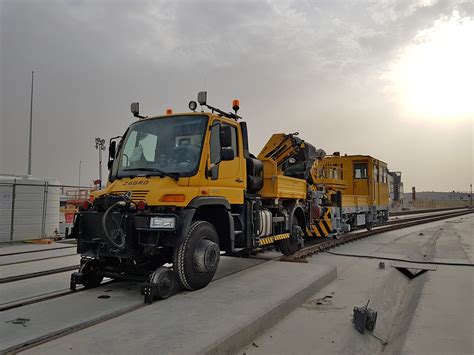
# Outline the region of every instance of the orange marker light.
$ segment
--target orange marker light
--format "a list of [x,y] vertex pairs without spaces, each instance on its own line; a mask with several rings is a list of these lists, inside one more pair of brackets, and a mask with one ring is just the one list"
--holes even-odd
[[185,200],[185,195],[181,194],[167,194],[169,195],[165,195],[162,199],[163,202],[184,202]]
[[171,108],[167,108],[169,109],[166,109],[165,113],[166,115],[170,115],[173,114],[173,110]]
[[234,101],[233,99],[232,107],[234,111],[238,111],[240,107],[240,100],[236,99]]

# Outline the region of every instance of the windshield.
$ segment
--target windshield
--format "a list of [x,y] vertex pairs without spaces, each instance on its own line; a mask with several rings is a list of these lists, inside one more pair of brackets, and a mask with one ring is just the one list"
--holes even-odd
[[123,177],[141,175],[158,175],[191,176],[195,174],[198,169],[207,122],[207,116],[174,116],[140,121],[132,125],[125,136],[113,167],[112,177]]

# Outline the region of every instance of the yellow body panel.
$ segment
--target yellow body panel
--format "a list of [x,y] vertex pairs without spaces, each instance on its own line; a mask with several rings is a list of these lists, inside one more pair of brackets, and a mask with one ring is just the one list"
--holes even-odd
[[262,198],[279,198],[302,199],[306,199],[307,187],[307,182],[304,180],[286,176],[279,174],[276,162],[267,158],[263,162],[263,186],[260,192]]
[[[389,193],[387,173],[387,164],[370,156],[359,155],[329,156],[315,162],[312,171],[313,180],[318,184],[325,184],[330,191],[341,191],[343,200],[343,207],[376,206],[388,206],[389,202]],[[363,170],[363,175],[357,175]]]

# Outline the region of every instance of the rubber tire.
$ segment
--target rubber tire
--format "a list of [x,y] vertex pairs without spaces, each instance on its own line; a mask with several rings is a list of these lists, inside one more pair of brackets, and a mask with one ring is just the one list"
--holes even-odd
[[[280,240],[277,245],[281,252],[286,256],[290,256],[294,254],[299,248],[299,243],[298,239],[294,235],[294,234],[293,230],[291,234],[290,232],[290,238]],[[294,223],[293,228],[297,226],[299,227],[299,225],[295,224]]]
[[81,280],[83,286],[87,289],[89,289],[94,288],[100,286],[100,285],[103,280],[103,276],[98,275],[94,270],[94,265],[97,261],[91,260],[86,262],[81,265],[79,271],[83,273],[85,273],[84,274]]
[[195,290],[200,289],[208,285],[211,281],[216,271],[217,270],[205,273],[199,273],[195,270],[194,263],[194,252],[199,243],[203,239],[207,239],[216,243],[219,244],[219,239],[215,227],[210,223],[206,221],[194,221],[191,225],[184,238],[179,245],[175,248],[173,256],[173,266],[178,283],[184,288],[190,290]]

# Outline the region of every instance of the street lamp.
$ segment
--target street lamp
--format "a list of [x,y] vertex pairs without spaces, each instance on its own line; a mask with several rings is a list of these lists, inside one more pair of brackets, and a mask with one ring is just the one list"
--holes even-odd
[[105,144],[105,140],[100,138],[101,137],[97,137],[96,139],[95,137],[95,147],[97,151],[98,149],[99,155],[99,173],[100,189],[102,186],[102,151],[105,151],[106,149]]
[[81,170],[82,160],[80,160],[79,163],[78,179],[78,185],[80,189],[81,183]]

